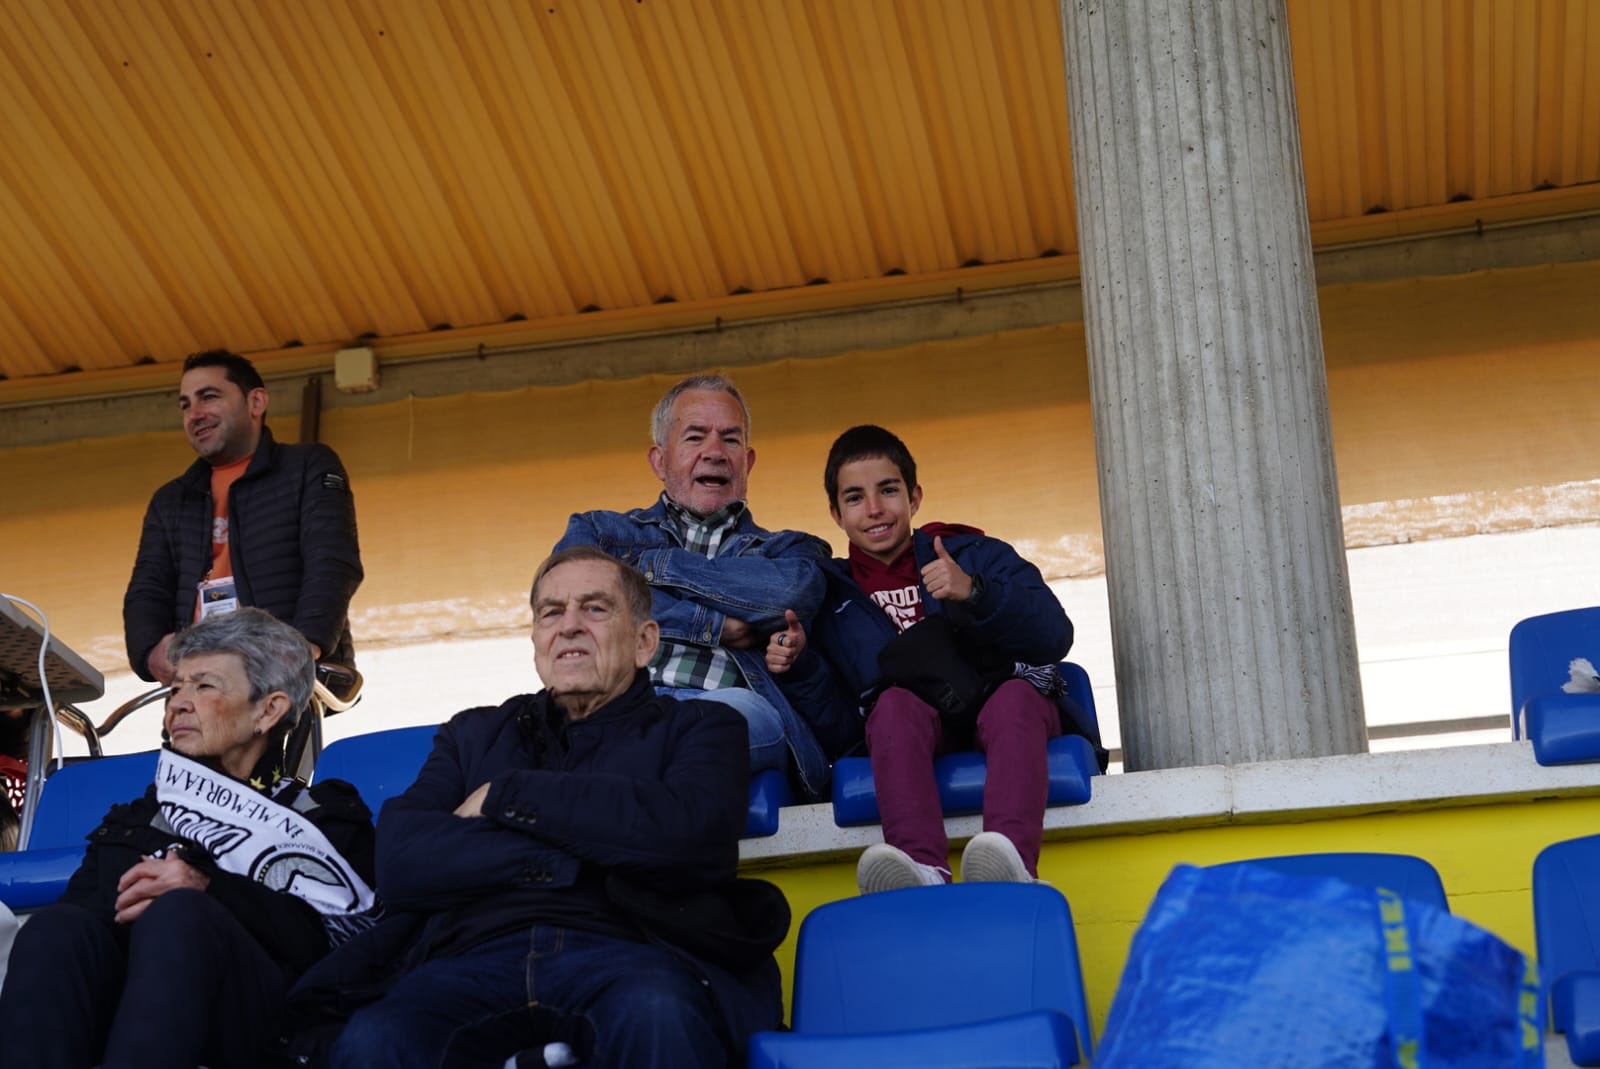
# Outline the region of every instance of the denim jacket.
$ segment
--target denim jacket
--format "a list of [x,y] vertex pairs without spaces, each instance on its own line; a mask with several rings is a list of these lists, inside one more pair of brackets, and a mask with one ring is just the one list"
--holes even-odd
[[[665,640],[705,646],[717,645],[725,619],[731,615],[766,636],[786,627],[785,610],[794,610],[808,630],[826,589],[820,565],[830,556],[828,545],[812,535],[791,531],[770,532],[756,525],[747,509],[713,559],[684,548],[669,521],[665,506],[659,499],[652,507],[622,513],[598,510],[573,515],[555,551],[581,544],[593,545],[639,570],[652,587],[654,617]],[[851,723],[833,724],[830,709],[811,710],[803,700],[798,710],[785,692],[792,689],[787,674],[774,678],[766,668],[764,643],[756,648],[728,650],[751,689],[771,703],[781,716],[788,744],[805,791],[814,798],[824,797],[830,774],[829,759],[849,745],[830,753],[835,738],[850,739],[859,729]]]

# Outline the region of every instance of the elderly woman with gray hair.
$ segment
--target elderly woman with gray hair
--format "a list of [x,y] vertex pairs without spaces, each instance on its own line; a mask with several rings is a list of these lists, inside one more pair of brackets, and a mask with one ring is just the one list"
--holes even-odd
[[378,909],[371,890],[374,837],[369,810],[349,783],[328,780],[310,787],[282,773],[284,739],[311,697],[314,667],[309,648],[298,631],[256,608],[206,618],[180,634],[169,647],[176,673],[165,711],[163,747],[155,781],[141,798],[113,807],[90,837],[87,855],[59,901],[34,915],[19,931],[0,1001],[0,1029],[7,1063],[32,1067],[219,1069],[258,1065],[272,1039],[285,992],[302,971],[344,938],[370,924]]

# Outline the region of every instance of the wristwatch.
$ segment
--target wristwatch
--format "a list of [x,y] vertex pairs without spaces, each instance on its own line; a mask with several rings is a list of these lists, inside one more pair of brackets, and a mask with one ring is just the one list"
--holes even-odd
[[965,600],[968,604],[976,605],[980,600],[984,590],[984,584],[981,575],[974,573],[971,577],[971,592]]

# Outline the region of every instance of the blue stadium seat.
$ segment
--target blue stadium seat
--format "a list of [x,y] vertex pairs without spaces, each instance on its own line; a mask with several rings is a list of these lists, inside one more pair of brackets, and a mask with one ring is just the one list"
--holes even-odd
[[401,793],[412,784],[430,752],[438,729],[437,724],[388,729],[345,737],[327,744],[319,757],[315,774],[318,780],[339,779],[354,785],[372,812],[374,821],[384,801]]
[[753,777],[750,789],[750,802],[743,834],[743,838],[757,838],[775,835],[779,828],[779,811],[781,807],[792,804],[795,800],[794,792],[786,776],[779,771],[770,769],[758,773]]
[[1561,688],[1570,679],[1569,663],[1581,656],[1600,666],[1600,606],[1563,611],[1524,619],[1513,627],[1509,641],[1513,738],[1530,738],[1538,762],[1544,766],[1600,760],[1600,694],[1565,694]]
[[1540,851],[1534,863],[1532,884],[1538,962],[1541,979],[1550,996],[1550,1020],[1555,1032],[1565,1033],[1572,1062],[1581,1066],[1600,1066],[1600,834],[1553,844]]
[[[1093,744],[1081,735],[1063,735],[1047,744],[1049,793],[1048,804],[1054,806],[1083,804],[1091,799],[1091,777],[1100,771]],[[878,823],[880,819],[870,762],[868,757],[846,757],[834,762],[832,796],[835,823],[842,827]],[[935,760],[935,777],[944,814],[950,816],[981,812],[987,761],[980,752],[965,752],[946,755]],[[1057,667],[1065,682],[1068,695],[1084,709],[1092,722],[1097,723],[1092,687],[1086,672],[1076,664],[1064,661]]]
[[1252,859],[1215,866],[1220,869],[1246,864],[1261,866],[1286,875],[1308,877],[1312,876],[1337,878],[1351,884],[1388,889],[1406,900],[1420,902],[1450,912],[1447,896],[1438,871],[1427,860],[1411,855],[1380,853],[1349,852],[1290,855]]
[[143,795],[153,781],[157,763],[157,752],[147,752],[85,760],[67,764],[49,775],[44,784],[28,850],[0,855],[0,900],[14,911],[33,909],[56,901],[82,860],[87,847],[85,840],[114,804],[129,802]]
[[1087,1062],[1093,1048],[1070,907],[1060,892],[1046,885],[993,883],[899,890],[843,900],[818,907],[803,922],[797,943],[792,1031],[760,1033],[750,1039],[750,1069],[833,1069],[868,1064],[879,1069],[933,1069],[995,1065],[1039,1069]]
[[[316,773],[318,779],[342,779],[355,785],[376,816],[384,801],[404,791],[412,783],[431,750],[437,726],[427,725],[391,729],[346,737],[328,744],[319,758]],[[778,831],[779,808],[793,801],[792,790],[782,772],[768,770],[752,778],[744,838],[771,836]]]

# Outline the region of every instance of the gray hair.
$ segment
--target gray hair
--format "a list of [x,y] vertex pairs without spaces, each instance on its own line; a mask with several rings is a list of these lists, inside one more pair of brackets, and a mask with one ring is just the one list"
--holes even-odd
[[728,378],[719,374],[709,373],[691,376],[682,380],[670,389],[658,402],[653,410],[651,422],[652,440],[657,447],[665,447],[666,439],[670,429],[675,401],[683,393],[695,390],[718,391],[727,393],[737,401],[743,414],[746,439],[751,435],[751,418],[749,408],[737,387]]
[[624,605],[634,625],[642,625],[652,618],[652,595],[650,586],[641,573],[626,562],[612,556],[599,547],[587,544],[578,544],[554,553],[539,566],[534,577],[530,594],[530,604],[537,610],[539,586],[548,573],[558,566],[571,562],[587,560],[606,563],[615,568],[624,599]]
[[232,613],[210,616],[182,631],[173,640],[168,651],[169,660],[175,665],[188,656],[211,654],[235,654],[242,660],[250,688],[250,700],[255,703],[270,693],[281,691],[289,697],[292,708],[275,728],[285,732],[297,722],[301,711],[309,703],[314,685],[315,669],[309,644],[299,631],[259,608],[244,607]]

